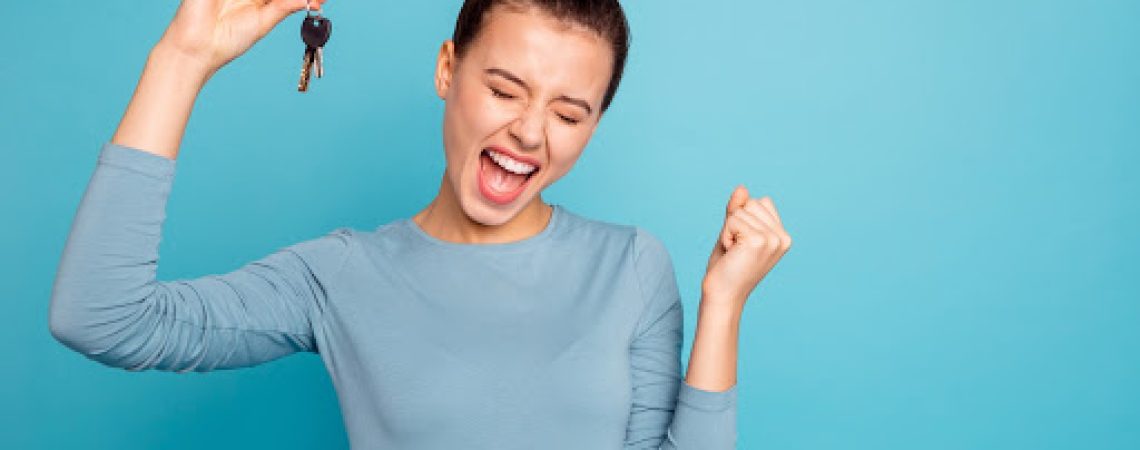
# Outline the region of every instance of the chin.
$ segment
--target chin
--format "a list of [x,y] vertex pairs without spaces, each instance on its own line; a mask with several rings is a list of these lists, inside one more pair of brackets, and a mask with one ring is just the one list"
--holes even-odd
[[508,222],[516,216],[522,208],[528,204],[530,200],[525,200],[519,197],[518,202],[508,207],[496,207],[486,203],[486,201],[479,196],[480,194],[476,192],[467,198],[468,201],[461,201],[460,205],[466,215],[472,220],[486,226],[499,226]]
[[461,207],[466,215],[473,221],[486,226],[495,226],[503,224],[509,219],[504,212],[500,212],[489,208],[485,205],[480,204],[477,198],[471,201],[461,201]]

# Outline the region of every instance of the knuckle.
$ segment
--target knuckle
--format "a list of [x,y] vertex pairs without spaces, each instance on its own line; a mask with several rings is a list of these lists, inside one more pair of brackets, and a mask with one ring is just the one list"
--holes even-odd
[[746,206],[748,210],[755,212],[759,212],[764,210],[764,207],[758,202],[754,200],[751,200]]
[[764,238],[765,247],[771,250],[776,250],[781,244],[781,240],[778,235],[770,233],[764,235],[765,239]]

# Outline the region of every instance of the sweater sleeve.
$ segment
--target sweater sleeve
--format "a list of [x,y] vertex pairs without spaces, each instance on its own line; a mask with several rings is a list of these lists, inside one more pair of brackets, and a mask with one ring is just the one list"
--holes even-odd
[[737,384],[724,391],[708,391],[696,388],[683,381],[681,374],[681,347],[683,339],[683,309],[670,256],[660,240],[640,227],[635,227],[633,242],[634,263],[646,305],[631,345],[632,380],[633,384],[632,405],[625,442],[625,449],[706,450],[735,449],[737,436],[736,423]]
[[51,334],[67,347],[105,365],[133,371],[152,369],[181,372],[248,367],[301,351],[317,352],[313,325],[326,301],[328,281],[341,269],[350,248],[351,229],[341,227],[320,237],[288,246],[228,273],[167,281],[156,280],[159,245],[167,198],[172,186],[176,160],[108,142],[101,147],[92,177],[80,202],[60,260],[51,295],[49,326]]

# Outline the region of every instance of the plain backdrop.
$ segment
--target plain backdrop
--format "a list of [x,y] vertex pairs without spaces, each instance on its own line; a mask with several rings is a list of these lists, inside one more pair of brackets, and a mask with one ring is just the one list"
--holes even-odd
[[[642,226],[662,238],[673,258],[685,308],[684,361],[688,361],[702,278],[732,187],[743,183],[755,197],[772,196],[795,245],[750,297],[742,323],[739,371],[739,443],[743,449],[1140,449],[1140,238],[1140,181],[1140,1],[624,1],[634,36],[628,67],[614,102],[573,171],[545,191],[545,198],[595,219]],[[178,1],[10,2],[2,32],[10,50],[0,63],[0,134],[4,139],[0,178],[0,227],[3,369],[0,373],[0,446],[5,448],[166,449],[226,448],[343,449],[348,443],[332,386],[316,354],[298,354],[245,370],[181,374],[110,369],[67,349],[48,334],[48,305],[59,256],[100,147],[114,133],[150,49],[173,16]],[[344,225],[368,230],[417,212],[435,196],[444,167],[441,133],[442,105],[431,83],[438,46],[450,35],[460,1],[413,2],[332,0],[324,9],[335,28],[325,53],[326,72],[304,95],[295,91],[302,53],[298,13],[211,80],[199,97],[183,143],[161,247],[160,280],[227,272],[280,248]]]

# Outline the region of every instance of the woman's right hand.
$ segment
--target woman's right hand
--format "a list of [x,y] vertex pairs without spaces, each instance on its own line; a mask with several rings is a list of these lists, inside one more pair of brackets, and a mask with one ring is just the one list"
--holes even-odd
[[207,75],[212,74],[229,62],[241,55],[272,30],[278,23],[291,14],[305,8],[308,2],[311,9],[318,10],[326,0],[183,0],[170,24],[162,36],[158,45],[183,55],[196,62]]

